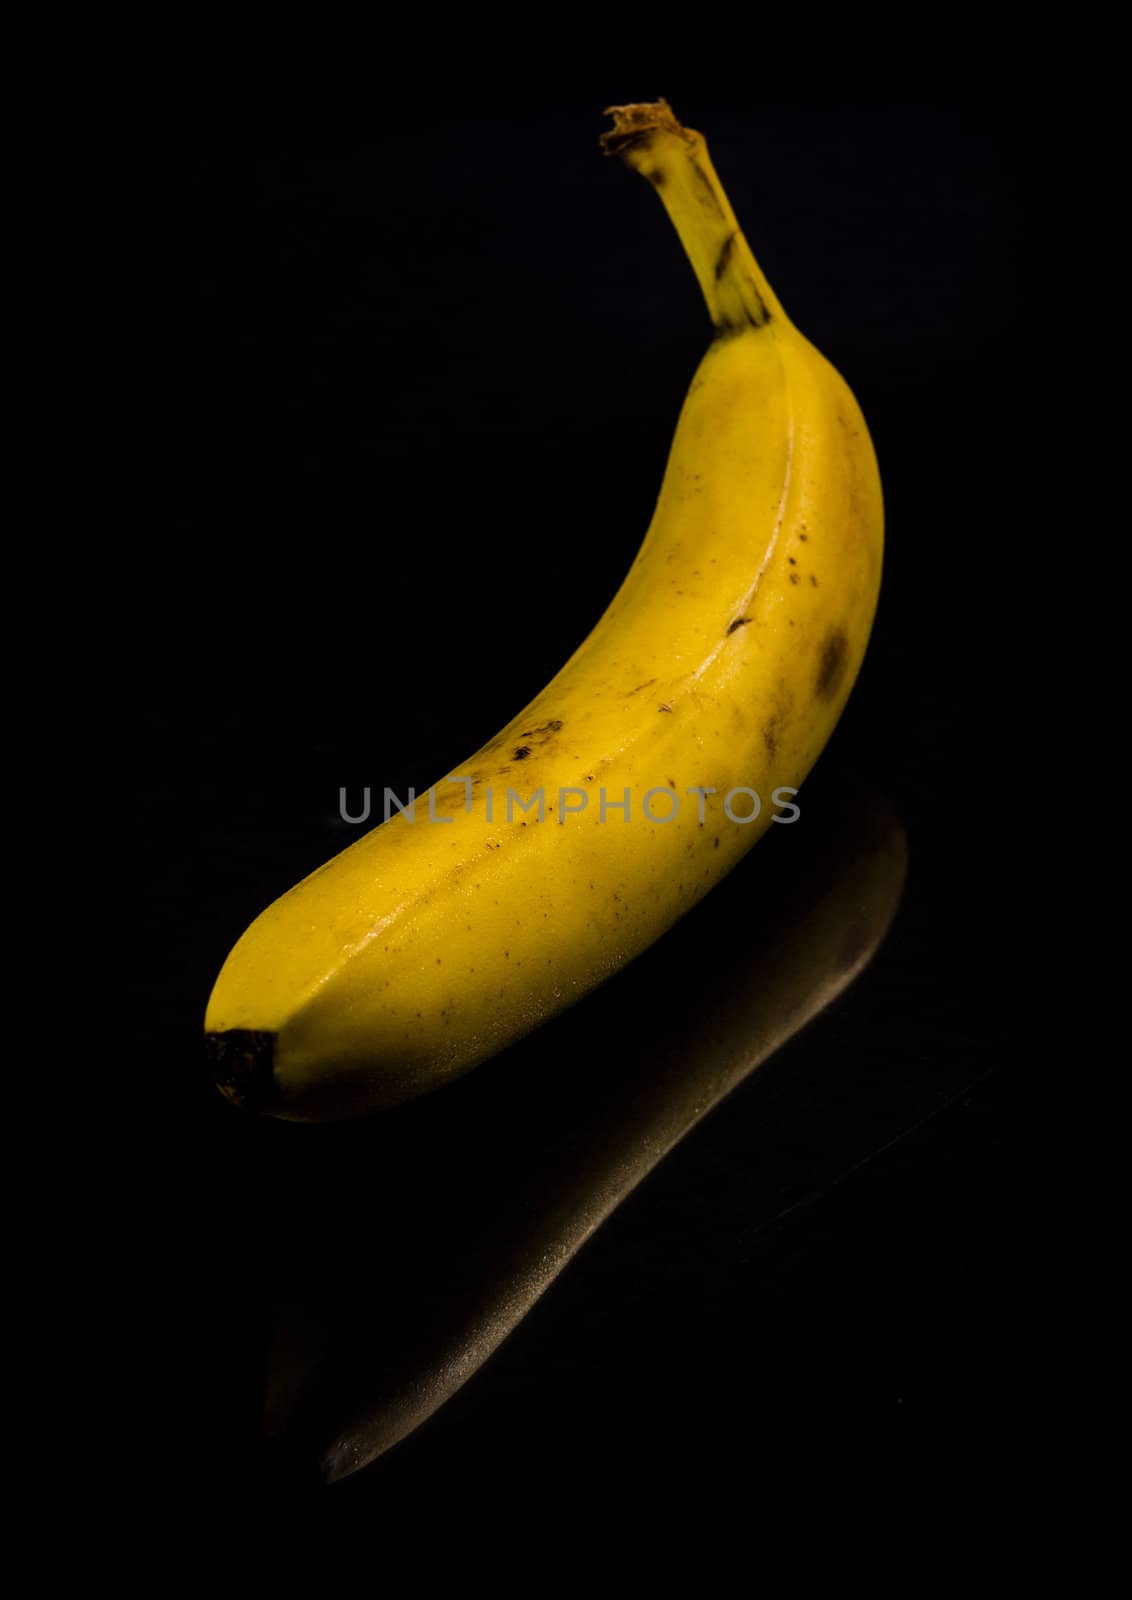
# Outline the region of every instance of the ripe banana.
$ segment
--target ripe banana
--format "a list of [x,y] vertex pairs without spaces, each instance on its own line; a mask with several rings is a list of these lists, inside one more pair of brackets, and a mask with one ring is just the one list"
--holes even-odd
[[879,592],[883,535],[881,487],[868,429],[845,381],[789,322],[742,236],[700,135],[681,126],[665,102],[616,108],[603,144],[653,183],[690,258],[716,334],[688,389],[652,522],[632,567],[598,624],[550,683],[501,733],[429,790],[428,809],[399,810],[264,911],[229,953],[206,1010],[205,1031],[219,1086],[234,1101],[290,1119],[314,1120],[366,1112],[409,1099],[476,1065],[594,988],[649,946],[726,874],[774,820],[818,757],[841,713],[864,655]]

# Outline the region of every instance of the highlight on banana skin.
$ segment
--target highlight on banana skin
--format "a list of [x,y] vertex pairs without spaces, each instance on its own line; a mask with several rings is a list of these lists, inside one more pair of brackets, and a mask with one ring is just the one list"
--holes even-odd
[[653,517],[635,560],[595,626],[549,683],[493,738],[420,786],[428,805],[403,805],[264,910],[239,938],[219,973],[205,1015],[206,1044],[220,1090],[238,1105],[293,1121],[318,1122],[375,1113],[444,1087],[606,984],[683,919],[786,814],[840,718],[864,658],[882,581],[883,509],[878,467],[866,424],[848,384],[791,322],[751,252],[700,134],[681,125],[665,101],[614,107],[604,149],[650,183],[680,240],[708,310],[707,346],[679,414]]

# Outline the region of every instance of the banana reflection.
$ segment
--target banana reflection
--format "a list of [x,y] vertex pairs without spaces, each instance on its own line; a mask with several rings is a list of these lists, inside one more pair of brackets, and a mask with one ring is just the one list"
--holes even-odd
[[843,784],[809,807],[801,824],[760,846],[699,908],[617,980],[493,1063],[426,1100],[365,1125],[328,1130],[316,1153],[290,1151],[303,1165],[300,1183],[289,1169],[292,1215],[282,1217],[290,1282],[276,1333],[267,1392],[266,1427],[334,1481],[368,1464],[418,1427],[463,1385],[501,1344],[596,1228],[705,1114],[845,989],[877,953],[899,905],[908,861],[902,825],[880,798]]

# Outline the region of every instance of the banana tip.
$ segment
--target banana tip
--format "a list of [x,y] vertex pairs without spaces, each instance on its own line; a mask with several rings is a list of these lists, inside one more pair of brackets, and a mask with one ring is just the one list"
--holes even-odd
[[217,1086],[228,1099],[243,1108],[254,1111],[266,1111],[274,1106],[278,1098],[278,1087],[274,1073],[275,1034],[250,1030],[231,1030],[220,1033],[205,1033],[205,1049]]

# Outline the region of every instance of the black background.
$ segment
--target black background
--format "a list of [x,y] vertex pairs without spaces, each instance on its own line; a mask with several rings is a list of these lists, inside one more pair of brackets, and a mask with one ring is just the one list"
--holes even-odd
[[[496,95],[140,98],[119,111],[129,188],[124,337],[130,506],[121,578],[150,597],[109,645],[129,752],[130,853],[141,909],[130,1032],[151,1092],[125,1114],[142,1134],[148,1193],[133,1239],[147,1263],[137,1342],[162,1396],[163,1460],[223,1505],[320,1499],[260,1444],[259,1413],[273,1285],[288,1268],[287,1201],[306,1173],[333,1171],[336,1133],[245,1120],[215,1094],[200,1061],[202,1008],[227,949],[261,907],[355,836],[336,819],[339,785],[421,786],[492,734],[549,678],[604,608],[647,526],[681,399],[709,336],[698,290],[654,193],[597,148],[605,103],[666,92],[680,118],[701,129],[754,251],[791,316],[851,382],[874,434],[887,501],[886,577],[869,659],[814,785],[849,769],[889,798],[907,829],[912,863],[905,905],[886,947],[854,989],[785,1050],[774,1067],[795,1128],[820,1127],[822,1160],[782,1179],[782,1205],[750,1202],[749,1163],[775,1143],[757,1073],[613,1217],[498,1354],[441,1413],[378,1465],[327,1492],[323,1511],[395,1528],[413,1505],[458,1492],[472,1508],[662,1479],[679,1493],[729,1463],[758,1491],[777,1481],[973,1485],[1012,1460],[1021,1363],[998,970],[1009,929],[998,884],[1002,712],[1015,698],[996,549],[1019,515],[1020,393],[1029,386],[1035,179],[1018,111],[968,78],[938,84],[721,92],[690,83],[567,83],[534,98]],[[818,1091],[832,1061],[859,1075],[861,1106],[839,1135]],[[405,1217],[374,1217],[375,1252]],[[369,1296],[364,1260],[341,1293]]]

